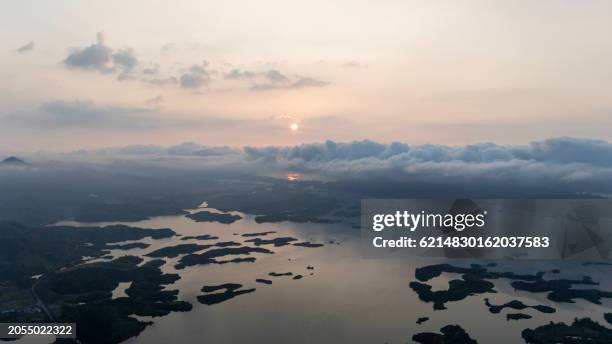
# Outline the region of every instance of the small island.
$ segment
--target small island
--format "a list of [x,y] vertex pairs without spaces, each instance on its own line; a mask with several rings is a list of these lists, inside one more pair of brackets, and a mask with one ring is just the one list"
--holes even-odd
[[274,245],[275,247],[279,247],[289,245],[291,242],[299,240],[297,238],[289,237],[279,237],[271,239],[266,239],[256,238],[247,240],[244,242],[251,242],[255,245],[257,246],[266,245]]
[[187,254],[197,252],[212,247],[212,245],[187,244],[186,244],[179,244],[179,245],[164,247],[146,254],[145,256],[159,258],[163,257],[166,258],[175,258],[182,254]]
[[135,249],[144,249],[149,248],[150,244],[139,242],[132,242],[134,243],[118,244],[107,244],[105,248],[110,249],[128,250]]
[[441,333],[442,334],[427,332],[415,334],[412,338],[412,340],[418,343],[425,344],[477,344],[478,342],[470,337],[465,330],[458,325],[448,325],[440,329]]
[[516,310],[533,309],[543,313],[555,313],[556,309],[548,306],[542,305],[529,306],[517,300],[513,300],[501,305],[495,305],[491,304],[488,298],[485,298],[485,304],[489,309],[490,313],[496,314],[500,313],[504,308],[510,308]]
[[514,320],[531,319],[532,317],[532,316],[527,314],[521,313],[510,313],[506,315],[506,319],[507,321]]
[[183,269],[186,267],[196,265],[219,264],[231,263],[252,262],[256,261],[254,257],[242,258],[236,258],[225,261],[219,261],[218,258],[230,255],[249,255],[252,253],[256,253],[273,254],[274,252],[264,248],[256,247],[240,246],[242,247],[231,247],[212,249],[199,254],[190,254],[183,256],[179,262],[175,267],[177,269]]
[[416,322],[416,324],[421,325],[423,323],[428,321],[429,319],[429,317],[419,317]]
[[526,329],[522,331],[522,336],[527,343],[536,344],[572,344],[577,343],[604,344],[612,343],[612,330],[602,326],[598,323],[588,318],[576,319],[570,326],[564,323],[556,323],[550,322],[549,324],[532,329]]
[[[256,288],[246,289],[239,289],[242,288],[242,284],[232,283],[225,283],[225,284],[210,286],[204,286],[201,291],[208,294],[198,296],[197,298],[200,303],[208,305],[212,305],[227,301],[239,295],[255,292]],[[220,290],[224,290],[221,292],[216,292]]]
[[243,218],[239,215],[235,215],[227,213],[215,213],[207,211],[198,211],[200,212],[184,215],[187,217],[197,222],[216,222],[224,224],[230,224]]
[[195,236],[186,236],[181,238],[181,240],[215,240],[219,239],[219,237],[210,235],[208,234],[203,234],[205,235]]
[[259,232],[249,233],[245,233],[240,236],[244,237],[251,237],[266,236],[270,234],[273,234],[277,232],[275,231],[267,231],[263,232]]
[[[416,269],[415,276],[418,281],[411,282],[410,286],[418,295],[422,301],[434,303],[434,310],[440,310],[445,309],[444,303],[451,301],[459,301],[473,295],[487,293],[496,293],[493,283],[487,280],[494,279],[505,279],[514,280],[511,284],[514,289],[535,293],[548,292],[547,297],[550,301],[573,303],[575,298],[581,298],[596,304],[601,304],[601,298],[612,298],[612,292],[584,288],[572,289],[572,285],[581,285],[594,286],[599,284],[586,275],[581,279],[556,279],[548,280],[544,279],[546,272],[538,272],[534,274],[517,274],[513,272],[503,272],[493,271],[489,269],[497,266],[493,262],[485,266],[473,264],[469,267],[462,267],[445,264],[430,265]],[[448,290],[432,291],[432,287],[424,282],[441,275],[443,273],[452,273],[461,274],[461,279],[450,280]],[[537,310],[544,312],[552,312],[552,308],[538,305]],[[522,307],[518,303],[514,306]]]
[[[183,312],[191,310],[192,305],[184,301],[178,301],[178,291],[164,288],[180,278],[177,274],[165,274],[159,269],[165,262],[161,260],[155,260],[139,265],[143,260],[134,256],[125,256],[109,262],[86,264],[44,276],[35,287],[40,298],[51,310],[55,309],[52,320],[60,322],[78,322],[79,326],[77,337],[82,343],[119,343],[137,335],[153,322],[135,319],[132,315],[152,317],[163,316],[173,312]],[[129,287],[125,291],[126,297],[111,298],[111,293],[121,282],[131,282]],[[105,326],[100,326],[99,320],[102,316],[105,321]]]
[[311,248],[315,248],[324,246],[324,244],[307,242],[301,242],[299,243],[294,243],[293,246],[304,247]]

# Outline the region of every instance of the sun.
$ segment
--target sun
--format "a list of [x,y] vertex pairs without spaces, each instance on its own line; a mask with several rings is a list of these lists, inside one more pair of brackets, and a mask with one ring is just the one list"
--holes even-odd
[[293,131],[297,131],[298,129],[299,128],[297,123],[293,123],[290,125],[290,129]]

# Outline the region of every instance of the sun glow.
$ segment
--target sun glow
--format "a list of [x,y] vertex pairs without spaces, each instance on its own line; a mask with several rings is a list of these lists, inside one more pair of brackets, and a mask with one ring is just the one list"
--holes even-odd
[[299,128],[297,123],[292,123],[290,126],[291,131],[297,131],[298,129]]
[[290,181],[290,182],[299,180],[299,179],[301,175],[298,173],[288,173],[287,176],[287,180]]

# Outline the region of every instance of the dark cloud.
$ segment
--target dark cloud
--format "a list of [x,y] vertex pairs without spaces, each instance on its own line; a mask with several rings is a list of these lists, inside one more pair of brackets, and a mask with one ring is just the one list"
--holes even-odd
[[331,141],[319,144],[309,144],[292,147],[268,147],[261,150],[257,148],[248,148],[249,155],[256,157],[261,153],[268,157],[290,161],[294,160],[309,161],[357,160],[367,158],[384,160],[400,158],[405,161],[426,161],[439,162],[460,161],[478,163],[518,160],[563,163],[586,163],[601,166],[612,166],[612,145],[606,141],[565,137],[532,142],[528,145],[520,146],[505,146],[492,143],[485,143],[462,146],[427,145],[412,145],[396,142],[389,144],[384,144],[366,140],[347,143],[338,143]]
[[22,54],[33,50],[35,46],[34,42],[32,41],[30,41],[30,42],[16,49],[16,52]]
[[612,166],[612,144],[606,141],[601,140],[570,138],[572,137],[564,137],[534,142],[528,146],[514,149],[514,155],[518,158],[559,163],[582,163],[600,166]]
[[132,71],[139,64],[138,60],[135,56],[133,50],[129,48],[116,50],[106,45],[103,33],[97,33],[97,42],[86,47],[76,49],[69,54],[63,62],[69,68],[96,71],[106,74],[117,72],[124,75],[118,77],[122,80],[126,78],[126,74]]
[[180,80],[180,85],[182,88],[195,89],[201,88],[203,86],[207,85],[210,81],[211,76],[209,71],[206,69],[208,65],[205,61],[202,65],[192,65],[187,72],[181,75]]
[[569,190],[573,192],[612,193],[612,144],[605,141],[562,137],[538,141],[522,146],[507,146],[487,143],[453,147],[440,145],[411,145],[397,142],[389,144],[383,144],[371,141],[358,141],[347,143],[338,143],[331,141],[319,144],[308,144],[292,147],[247,147],[243,150],[248,160],[271,168],[319,174],[338,179],[356,179],[364,182],[380,183],[393,180],[414,187],[445,184],[460,186],[464,189],[490,187],[510,188],[517,186],[556,190]]

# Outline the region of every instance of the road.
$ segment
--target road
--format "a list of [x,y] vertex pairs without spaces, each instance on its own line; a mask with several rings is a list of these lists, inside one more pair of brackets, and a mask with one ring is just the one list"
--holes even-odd
[[36,291],[36,288],[39,282],[43,277],[44,276],[40,276],[32,285],[31,289],[31,293],[33,297],[36,302],[36,305],[44,312],[47,317],[48,321],[55,322],[56,320],[52,313],[44,302],[39,296]]

